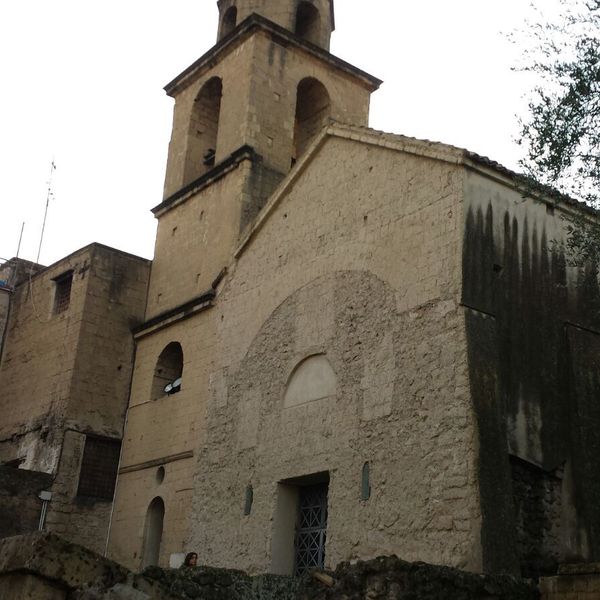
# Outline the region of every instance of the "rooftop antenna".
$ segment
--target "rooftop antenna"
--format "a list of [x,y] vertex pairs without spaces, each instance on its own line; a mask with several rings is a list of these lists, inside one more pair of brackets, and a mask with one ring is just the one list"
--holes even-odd
[[16,255],[16,259],[20,258],[19,257],[22,240],[24,228],[25,226],[25,222],[23,222],[22,225],[19,238],[17,250]]
[[23,221],[22,225],[19,238],[17,250],[15,258],[15,263],[14,268],[12,271],[12,275],[10,279],[10,283],[17,280],[19,265],[19,257],[25,223]]
[[56,169],[54,159],[52,159],[49,179],[47,183],[48,186],[47,191],[47,196],[46,200],[45,211],[39,245],[38,252],[35,263],[39,264],[39,261],[46,223],[48,211],[49,204],[50,200],[53,195],[52,186],[52,182],[53,174]]

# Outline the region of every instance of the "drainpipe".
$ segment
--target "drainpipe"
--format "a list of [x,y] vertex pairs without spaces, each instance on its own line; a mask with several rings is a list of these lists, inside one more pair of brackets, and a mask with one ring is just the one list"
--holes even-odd
[[48,505],[52,497],[52,492],[48,491],[42,491],[39,493],[39,497],[42,501],[42,506],[39,523],[38,530],[43,532],[47,513]]

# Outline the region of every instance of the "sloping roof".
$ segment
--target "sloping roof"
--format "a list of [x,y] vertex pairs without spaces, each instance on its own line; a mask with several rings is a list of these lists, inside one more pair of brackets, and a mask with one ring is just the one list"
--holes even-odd
[[235,253],[236,257],[240,256],[289,189],[316,155],[328,137],[338,137],[432,159],[462,166],[480,171],[492,171],[527,193],[534,193],[542,199],[556,203],[562,203],[597,217],[600,212],[586,204],[563,194],[556,189],[539,185],[535,187],[535,192],[531,191],[531,181],[524,175],[511,170],[489,158],[462,148],[439,142],[415,138],[398,134],[392,134],[362,126],[350,125],[332,121],[313,142],[309,148],[282,182],[259,214],[254,223],[242,239]]

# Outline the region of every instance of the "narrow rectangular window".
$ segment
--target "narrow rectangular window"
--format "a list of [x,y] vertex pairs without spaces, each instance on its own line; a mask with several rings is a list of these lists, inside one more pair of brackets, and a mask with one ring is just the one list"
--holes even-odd
[[55,286],[54,307],[54,314],[58,314],[64,312],[69,309],[73,276],[73,271],[70,271],[54,279]]
[[113,439],[101,438],[87,436],[86,438],[81,467],[77,495],[81,497],[86,497],[112,501],[113,497],[117,475],[120,454],[121,442]]

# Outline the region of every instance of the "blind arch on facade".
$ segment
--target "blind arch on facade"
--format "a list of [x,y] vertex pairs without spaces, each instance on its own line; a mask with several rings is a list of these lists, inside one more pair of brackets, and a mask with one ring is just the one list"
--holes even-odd
[[308,357],[298,364],[289,378],[284,397],[284,407],[289,408],[336,395],[337,385],[337,377],[327,357],[323,354]]

